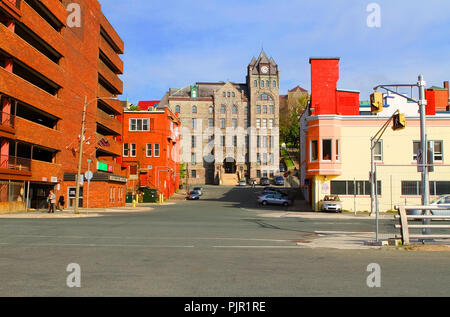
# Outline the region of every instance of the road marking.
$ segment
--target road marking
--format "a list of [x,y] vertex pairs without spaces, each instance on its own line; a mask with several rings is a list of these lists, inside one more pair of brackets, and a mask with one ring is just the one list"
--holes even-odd
[[373,233],[373,231],[367,232],[369,231],[364,232],[362,231],[358,232],[344,231],[315,231],[315,233],[320,234],[366,234]]
[[247,238],[239,238],[203,237],[133,237],[111,236],[67,236],[61,235],[57,236],[41,235],[9,235],[8,238],[55,238],[62,239],[60,238],[75,239],[116,239],[139,240],[219,240],[242,241],[253,241],[276,242],[291,242],[292,239],[283,240],[279,239],[269,239]]
[[301,249],[297,246],[213,246],[213,248],[247,248],[264,249]]
[[0,245],[7,246],[12,246],[35,247],[50,247],[48,246],[57,247],[65,247],[69,246],[84,247],[126,247],[147,248],[193,248],[196,246],[181,246],[159,245],[148,245],[126,244],[76,244],[54,243],[22,244],[12,243],[0,243]]

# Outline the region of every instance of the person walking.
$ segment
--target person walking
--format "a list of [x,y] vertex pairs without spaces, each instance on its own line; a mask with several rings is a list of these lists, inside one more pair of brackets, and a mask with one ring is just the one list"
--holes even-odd
[[56,196],[53,191],[54,190],[50,190],[50,192],[48,196],[49,205],[49,209],[48,213],[53,213],[55,212]]
[[58,210],[63,211],[65,206],[65,200],[63,195],[60,195],[59,198],[57,208]]

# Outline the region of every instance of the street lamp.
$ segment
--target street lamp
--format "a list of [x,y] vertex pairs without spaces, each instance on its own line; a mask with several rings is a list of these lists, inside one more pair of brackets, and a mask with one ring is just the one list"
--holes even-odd
[[118,100],[118,98],[116,97],[97,97],[93,99],[88,102],[86,96],[83,110],[82,121],[81,131],[80,136],[79,157],[78,164],[78,168],[76,180],[76,185],[75,206],[74,213],[79,215],[79,205],[80,187],[80,183],[82,163],[82,156],[84,140],[85,127],[86,115],[87,106],[91,103],[100,99],[109,100]]

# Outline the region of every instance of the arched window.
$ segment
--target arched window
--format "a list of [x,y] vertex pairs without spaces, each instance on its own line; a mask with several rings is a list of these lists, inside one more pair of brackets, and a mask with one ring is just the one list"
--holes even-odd
[[178,105],[176,105],[175,110],[176,113],[180,113],[180,106]]
[[209,109],[209,114],[213,114],[214,111],[213,106],[210,106]]
[[224,114],[226,113],[226,107],[227,106],[223,105],[221,107],[221,113]]
[[232,113],[235,114],[237,114],[238,110],[237,106],[235,105],[233,105],[232,109]]
[[259,96],[258,99],[258,100],[263,101],[273,101],[273,97],[271,95],[267,94],[263,94]]
[[194,105],[192,108],[192,113],[196,114],[197,112],[197,106]]
[[257,80],[254,80],[254,87],[257,87]]

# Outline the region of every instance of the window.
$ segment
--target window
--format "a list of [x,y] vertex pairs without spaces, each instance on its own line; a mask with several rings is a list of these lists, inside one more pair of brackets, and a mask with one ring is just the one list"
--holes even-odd
[[269,140],[270,142],[270,148],[272,148],[273,149],[275,144],[274,141],[274,136],[270,136]]
[[262,106],[258,105],[256,107],[256,112],[257,114],[261,114],[261,107]]
[[137,175],[138,166],[136,165],[131,165],[129,168],[129,174],[132,175]]
[[238,110],[236,105],[233,105],[232,109],[232,113],[235,114],[237,114]]
[[124,157],[128,157],[129,155],[129,145],[128,143],[124,143],[123,146],[123,155]]
[[257,80],[254,80],[254,87],[257,87]]
[[274,155],[272,152],[270,155],[270,165],[274,165]]
[[147,143],[146,148],[146,156],[148,157],[152,157],[152,152],[153,144],[151,143]]
[[261,138],[258,134],[257,139],[257,148],[260,148],[261,146]]
[[192,129],[196,129],[197,127],[197,120],[198,119],[194,118],[192,120]]
[[237,124],[237,119],[235,118],[232,119],[233,128],[237,128],[238,122]]
[[270,88],[268,87],[270,87],[269,80],[266,80],[266,87]]
[[248,121],[246,118],[244,121],[244,128],[247,129],[248,127]]
[[130,119],[129,124],[129,131],[149,131],[149,119]]
[[264,87],[264,80],[261,80],[261,87]]
[[156,143],[154,145],[154,155],[155,157],[159,157],[160,155],[160,144]]
[[196,148],[196,136],[192,136],[191,139],[191,146],[192,148]]
[[224,147],[225,145],[226,137],[225,136],[221,136],[221,146]]
[[245,106],[244,110],[244,114],[247,115],[248,115],[249,110],[248,112],[249,109],[248,104],[247,106]]
[[213,114],[214,110],[214,109],[211,105],[209,108],[209,114]]
[[323,139],[325,140],[322,140],[322,160],[327,161],[331,161],[332,155],[332,140],[327,139]]
[[197,114],[197,106],[194,105],[192,108],[192,112],[193,114]]
[[235,95],[235,92],[232,92],[232,96],[234,99]]
[[256,119],[256,128],[260,128],[261,126],[261,120],[260,119]]
[[259,170],[257,170],[257,178],[261,178],[261,171]]
[[220,127],[221,129],[225,129],[225,120],[226,119],[222,118],[220,120]]
[[258,99],[258,100],[263,101],[273,101],[273,97],[271,95],[265,94],[263,94],[259,96]]
[[277,83],[275,79],[273,82],[273,88],[276,88],[277,87]]
[[[331,181],[331,194],[335,195],[370,196],[371,194],[371,187],[370,182],[366,181],[356,180],[352,180],[348,181]],[[382,190],[382,185],[381,181],[377,181],[377,194],[381,196]]]
[[263,153],[263,162],[262,160],[263,165],[267,165],[268,161],[268,154],[267,153]]
[[233,146],[237,147],[237,136],[233,136]]
[[340,140],[336,140],[336,161],[340,161]]
[[263,119],[262,122],[263,123],[262,126],[263,129],[267,128],[267,119]]
[[249,143],[249,136],[247,136],[249,135],[245,136],[245,146],[247,147]]
[[196,170],[192,170],[191,173],[191,177],[193,178],[197,178]]
[[267,108],[268,110],[267,105],[264,105],[263,108],[263,113],[266,114],[267,114]]
[[224,114],[226,113],[226,107],[227,106],[223,105],[221,107],[221,113]]
[[269,112],[270,114],[274,114],[274,107],[275,106],[271,105],[269,107]]
[[257,164],[261,164],[261,154],[259,153],[257,153]]
[[420,141],[413,141],[413,161],[417,161],[417,154],[420,148]]
[[135,143],[131,143],[130,145],[131,151],[130,156],[132,157],[136,157],[136,145]]
[[[406,196],[420,196],[422,193],[422,185],[421,181],[402,181],[401,184],[402,189],[401,191],[401,195]],[[429,195],[436,196],[447,195],[450,191],[450,181],[429,181],[430,191]]]
[[196,164],[196,153],[191,153],[191,162],[192,164]]
[[230,97],[230,92],[228,92],[227,95],[227,97]]
[[310,152],[310,161],[313,162],[318,160],[318,142],[317,140],[313,140],[311,141]]
[[211,117],[209,120],[208,118],[208,122],[209,128],[213,128],[214,126],[214,121]]
[[268,137],[267,136],[263,136],[263,146],[261,147],[266,148],[268,147]]
[[377,161],[383,161],[383,157],[382,153],[383,143],[381,139],[375,146],[374,151],[374,160]]
[[223,92],[223,97],[226,97],[226,92]]
[[433,141],[434,153],[434,161],[443,161],[443,141]]
[[269,129],[272,129],[273,128],[273,124],[274,120],[273,119],[269,119]]
[[178,105],[176,105],[175,110],[176,113],[180,113],[180,106]]

